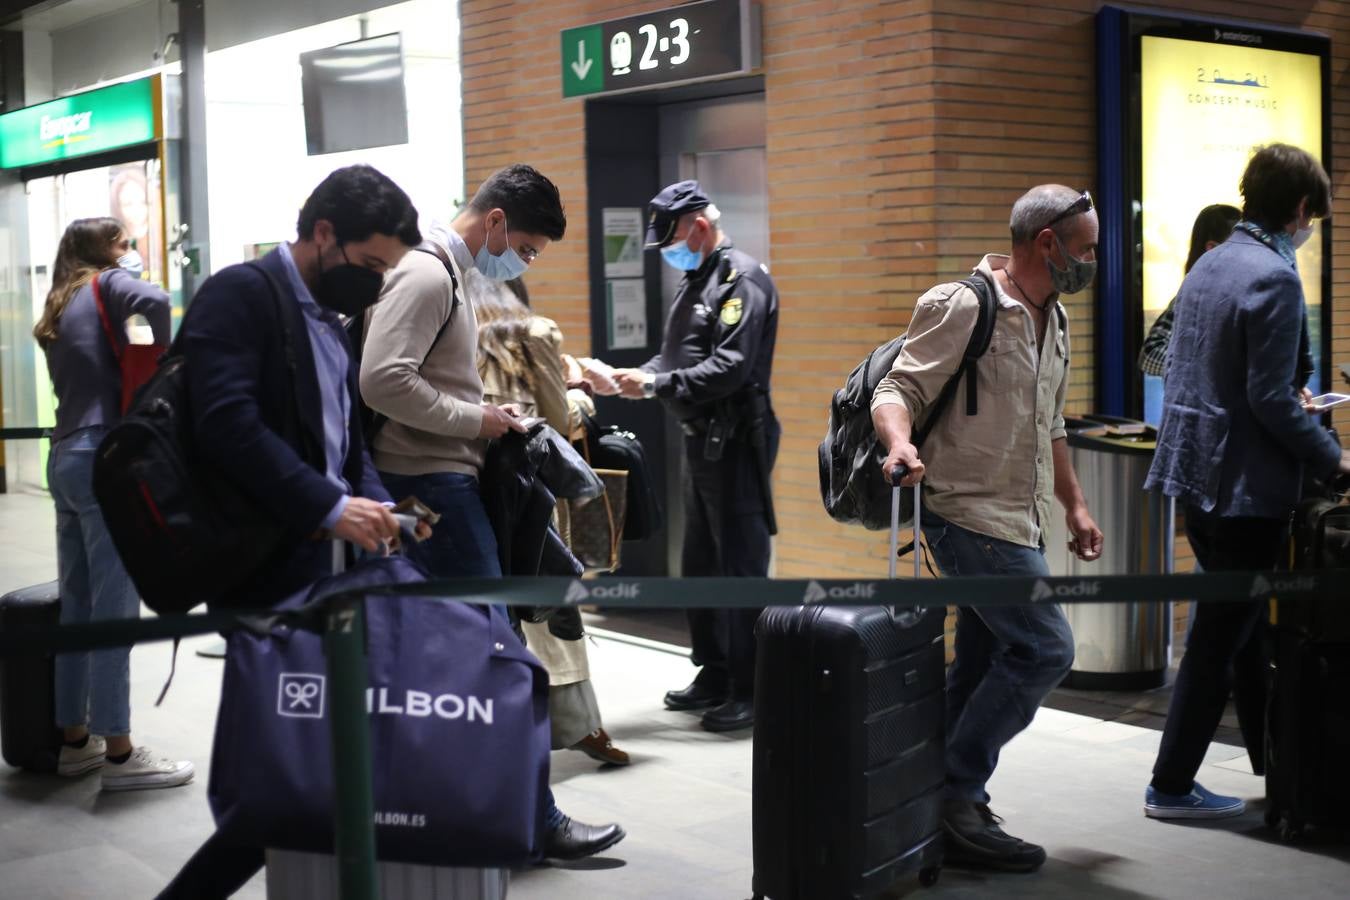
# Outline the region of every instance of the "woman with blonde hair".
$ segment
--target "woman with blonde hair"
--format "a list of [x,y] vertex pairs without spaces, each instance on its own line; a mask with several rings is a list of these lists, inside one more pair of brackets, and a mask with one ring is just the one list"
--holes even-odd
[[[156,343],[168,344],[171,315],[170,297],[160,288],[117,267],[117,260],[128,252],[129,240],[121,223],[112,218],[85,218],[70,223],[60,242],[44,311],[32,333],[43,350],[58,403],[47,475],[57,514],[58,567],[62,624],[136,617],[141,602],[111,540],[92,489],[93,462],[100,441],[121,416],[121,375],[118,358],[128,342],[126,322],[135,314],[147,319]],[[102,789],[109,791],[170,787],[187,783],[193,776],[193,764],[166,758],[130,741],[129,647],[57,655],[55,720],[65,737],[58,761],[58,774],[74,776],[102,768]]]
[[[540,416],[560,434],[570,435],[582,425],[583,415],[594,415],[594,404],[582,390],[569,390],[559,328],[551,319],[531,314],[526,290],[520,279],[502,283],[491,281],[472,269],[465,274],[465,290],[479,326],[478,367],[484,386],[484,401],[493,404],[515,404],[525,416]],[[524,622],[523,626],[529,648],[541,661],[550,674],[550,714],[554,749],[574,749],[608,765],[628,765],[629,755],[614,746],[604,728],[589,673],[589,664],[584,640],[562,640],[552,634],[547,625]],[[556,520],[564,543],[572,544],[566,504],[558,504]]]

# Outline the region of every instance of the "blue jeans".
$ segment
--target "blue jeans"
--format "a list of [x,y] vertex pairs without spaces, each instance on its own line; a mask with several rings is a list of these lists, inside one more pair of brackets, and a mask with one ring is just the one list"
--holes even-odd
[[[1063,611],[1055,604],[1017,605],[958,609],[954,661],[947,675],[947,797],[988,804],[987,783],[996,766],[1002,747],[1029,725],[1042,701],[1069,671],[1074,657],[1073,636]],[[1043,551],[972,532],[925,510],[922,517],[923,531],[933,557],[943,575],[1021,575],[1044,576],[1049,574]]]
[[[405,542],[405,554],[437,578],[474,577],[502,577],[495,535],[482,502],[477,478],[457,473],[438,473],[416,476],[406,476],[380,472],[380,479],[395,502],[412,495],[441,517],[430,538],[421,543]],[[565,819],[548,787],[545,801],[546,809],[544,827],[549,833]],[[494,611],[504,615],[502,608],[493,606]]]
[[[48,461],[48,482],[56,508],[57,553],[61,603],[60,622],[64,624],[133,617],[139,614],[140,600],[114,546],[93,493],[92,472],[97,446],[108,429],[94,426],[76,432],[53,444]],[[87,725],[95,735],[129,735],[129,647],[57,655],[55,665],[55,723],[62,728]]]

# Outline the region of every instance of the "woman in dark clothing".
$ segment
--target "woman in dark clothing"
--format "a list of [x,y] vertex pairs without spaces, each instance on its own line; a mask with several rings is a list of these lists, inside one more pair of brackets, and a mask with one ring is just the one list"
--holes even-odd
[[[57,540],[62,624],[131,617],[139,614],[140,601],[113,545],[92,490],[93,461],[99,442],[121,415],[121,374],[111,339],[127,344],[127,321],[138,314],[147,321],[156,343],[168,343],[171,313],[170,298],[161,288],[116,267],[117,259],[127,253],[130,243],[121,224],[113,218],[91,218],[72,221],[60,241],[44,311],[33,333],[44,352],[58,403],[47,475],[57,514]],[[129,647],[60,655],[56,659],[56,722],[65,734],[57,771],[71,777],[102,768],[102,788],[109,791],[169,787],[187,783],[193,777],[193,764],[165,758],[131,742],[129,716]],[[95,281],[112,333],[104,329],[94,291]]]

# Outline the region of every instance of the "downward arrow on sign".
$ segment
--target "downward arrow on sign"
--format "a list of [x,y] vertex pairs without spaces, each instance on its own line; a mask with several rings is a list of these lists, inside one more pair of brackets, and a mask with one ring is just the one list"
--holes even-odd
[[577,60],[571,63],[571,67],[579,80],[584,80],[591,69],[594,61],[587,58],[585,50],[585,40],[580,40],[577,44],[578,51]]

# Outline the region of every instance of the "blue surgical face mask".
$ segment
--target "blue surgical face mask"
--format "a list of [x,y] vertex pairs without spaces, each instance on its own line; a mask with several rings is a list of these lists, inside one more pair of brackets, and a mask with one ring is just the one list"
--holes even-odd
[[143,260],[136,250],[133,248],[127,251],[127,253],[118,258],[117,265],[121,268],[128,271],[136,278],[141,278],[144,269]]
[[528,265],[510,245],[509,234],[504,221],[503,225],[507,243],[506,249],[499,255],[493,255],[488,248],[488,236],[485,235],[484,242],[475,256],[475,267],[486,277],[495,281],[506,281],[520,277],[527,271]]
[[688,247],[687,241],[677,241],[660,249],[661,254],[666,263],[678,270],[685,271],[695,271],[702,265],[703,257],[701,253]]

